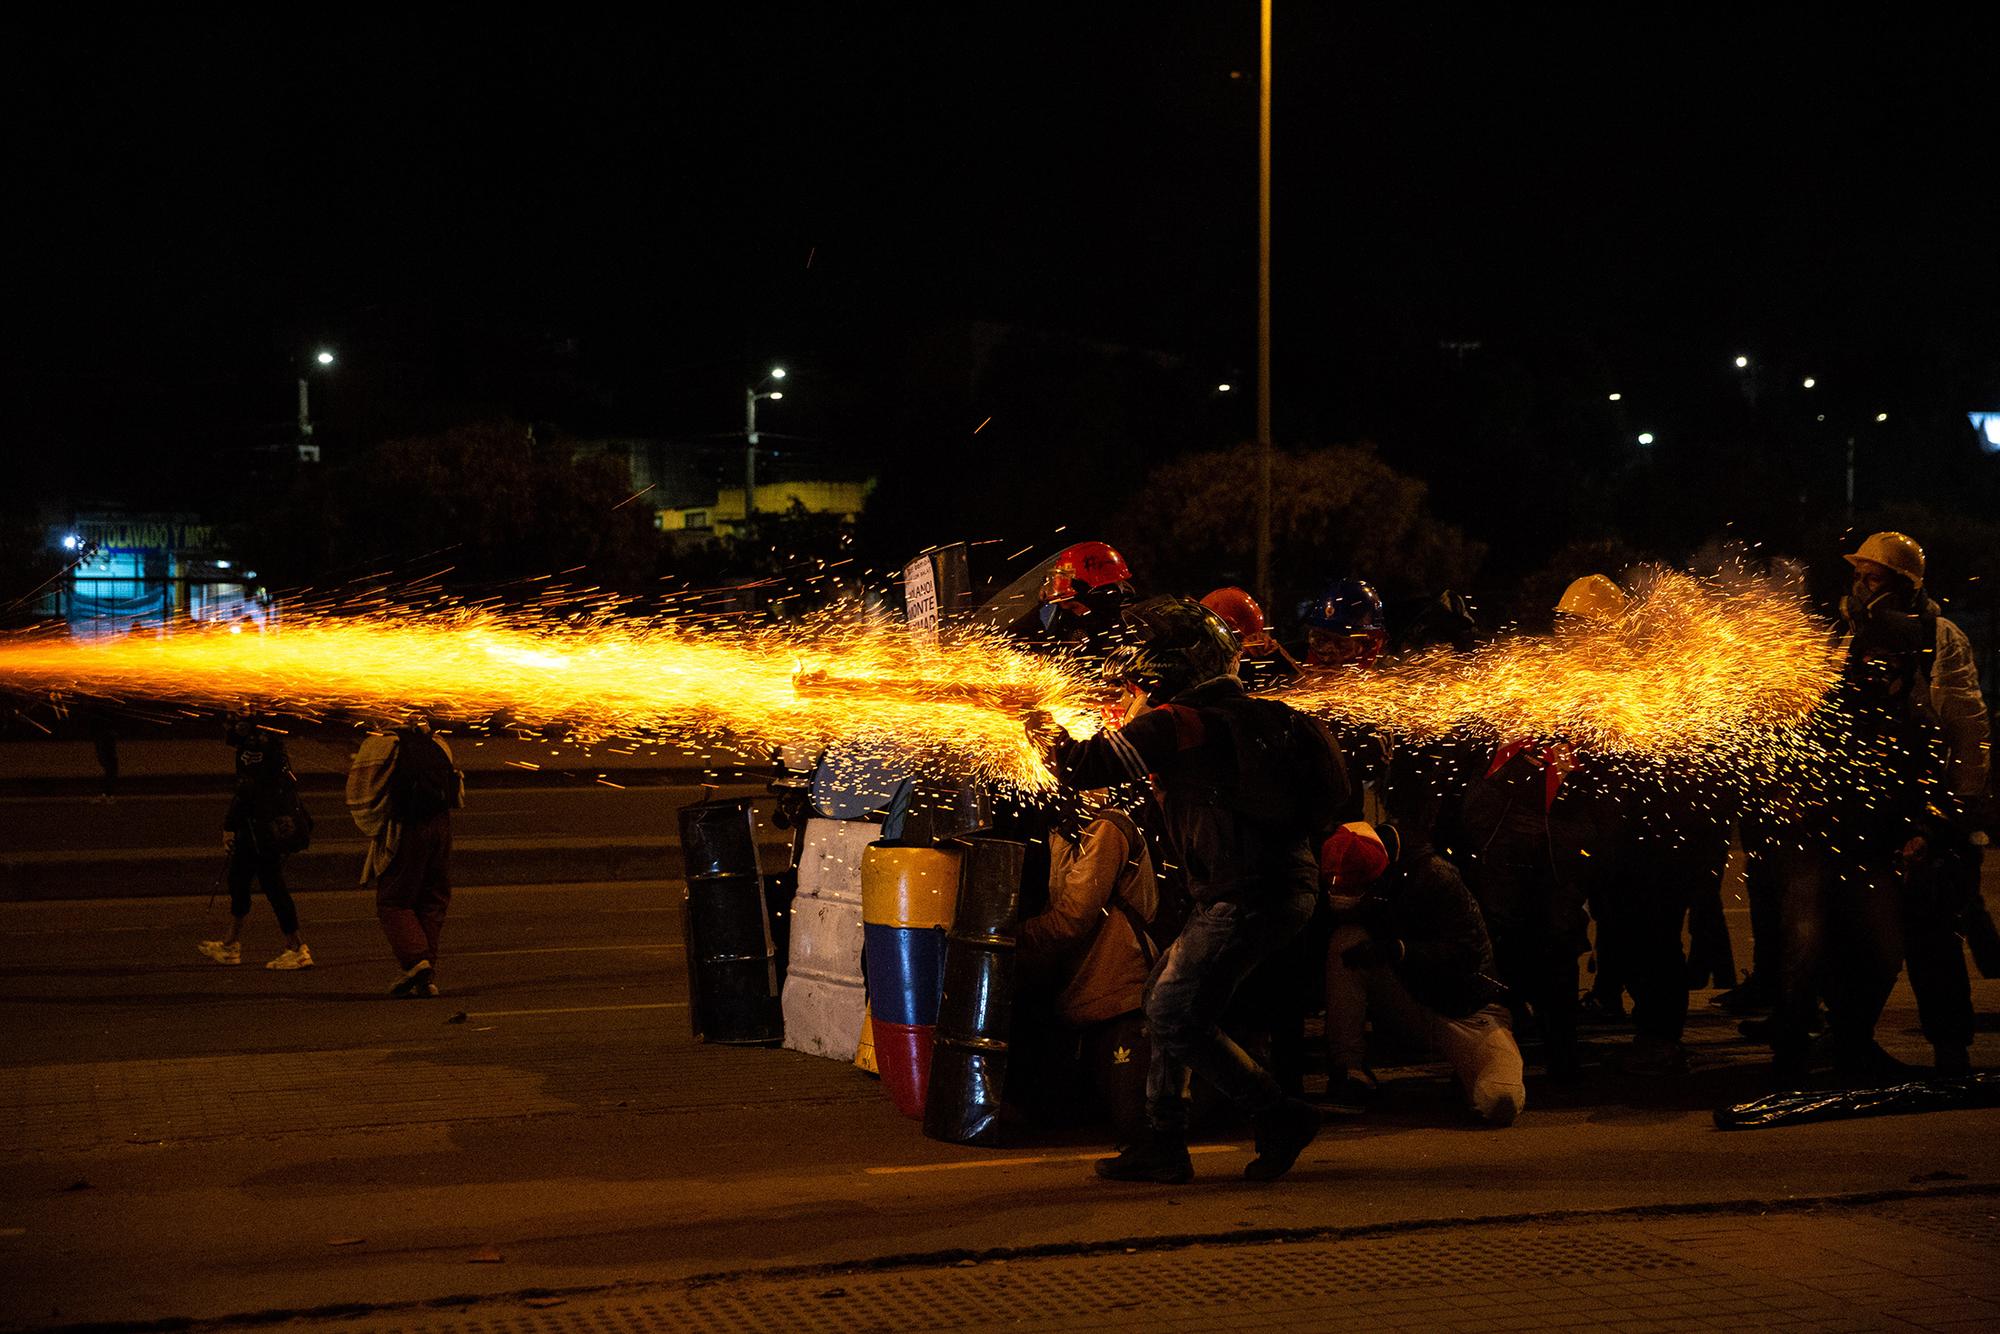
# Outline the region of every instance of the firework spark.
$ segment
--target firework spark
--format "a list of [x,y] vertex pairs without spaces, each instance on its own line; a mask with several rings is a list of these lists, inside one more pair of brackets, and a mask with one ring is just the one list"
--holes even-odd
[[841,742],[849,752],[945,765],[973,776],[1040,790],[1051,782],[1018,722],[1026,710],[1042,709],[1087,731],[1092,707],[1080,675],[1065,662],[1021,654],[990,635],[967,635],[941,646],[918,643],[897,623],[824,620],[792,628],[721,627],[692,620],[451,607],[424,612],[294,613],[277,633],[243,635],[194,625],[162,638],[132,637],[91,644],[45,635],[0,644],[0,685],[25,690],[170,700],[200,707],[243,705],[313,718],[336,709],[380,721],[418,708],[443,719],[477,723],[498,716],[525,730],[560,728],[577,741],[637,738],[815,749]]
[[1727,584],[1655,567],[1635,582],[1625,614],[1614,620],[1576,622],[1547,637],[1508,636],[1470,654],[1428,653],[1373,671],[1349,669],[1310,678],[1285,692],[1284,699],[1307,711],[1417,738],[1466,733],[1494,738],[1563,737],[1580,750],[1650,759],[1742,758],[1789,742],[1839,679],[1842,650],[1798,600],[1772,584],[1745,578]]

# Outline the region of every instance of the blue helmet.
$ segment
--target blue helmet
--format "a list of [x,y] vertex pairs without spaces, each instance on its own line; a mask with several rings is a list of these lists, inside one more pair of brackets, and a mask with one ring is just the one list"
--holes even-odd
[[1302,605],[1299,617],[1306,627],[1344,635],[1368,635],[1384,631],[1383,604],[1375,589],[1366,580],[1350,577],[1334,581],[1316,598]]

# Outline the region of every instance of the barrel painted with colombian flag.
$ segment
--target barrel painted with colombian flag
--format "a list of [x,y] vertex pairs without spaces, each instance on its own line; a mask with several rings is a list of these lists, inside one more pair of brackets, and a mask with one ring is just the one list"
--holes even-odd
[[959,883],[959,853],[949,849],[872,844],[864,851],[861,869],[864,937],[874,1055],[878,1071],[899,1111],[915,1120],[923,1117],[942,979],[946,934],[952,921]]

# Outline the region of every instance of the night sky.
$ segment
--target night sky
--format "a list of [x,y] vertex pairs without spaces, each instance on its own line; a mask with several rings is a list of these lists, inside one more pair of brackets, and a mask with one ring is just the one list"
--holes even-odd
[[[745,5],[727,24],[672,18],[523,27],[324,12],[267,19],[145,14],[68,30],[17,31],[7,88],[12,216],[4,413],[9,461],[40,501],[158,487],[291,433],[293,358],[330,343],[342,363],[314,392],[327,439],[360,441],[497,412],[590,432],[715,439],[739,425],[743,384],[773,361],[795,368],[797,393],[766,424],[825,454],[893,465],[981,404],[931,404],[911,356],[926,332],[980,319],[1161,352],[1192,382],[1249,384],[1254,368],[1257,6],[868,8]],[[1280,0],[1276,76],[1277,438],[1291,444],[1367,438],[1449,494],[1480,429],[1440,426],[1468,364],[1440,345],[1469,342],[1538,401],[1596,403],[1618,388],[1651,430],[1695,429],[1740,351],[1776,382],[1811,372],[1852,400],[1939,422],[2000,401],[1991,22],[1931,17],[1748,16],[1710,8],[1607,13],[1352,8]],[[1251,433],[1247,393],[1215,409],[1214,442]]]

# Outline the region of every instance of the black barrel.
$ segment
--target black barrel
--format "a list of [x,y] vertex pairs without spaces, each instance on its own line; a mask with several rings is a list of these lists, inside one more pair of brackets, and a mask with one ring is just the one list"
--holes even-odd
[[691,1021],[696,1040],[721,1044],[764,1045],[779,1043],[783,1033],[779,978],[764,885],[758,864],[751,798],[692,803],[678,812],[688,885],[683,910]]
[[923,1127],[927,1136],[957,1143],[990,1143],[998,1137],[1008,1061],[1008,1038],[1012,1017],[1015,947],[1025,846],[1014,840],[973,837],[955,843],[962,853],[956,914],[946,942],[942,993],[935,1032]]

